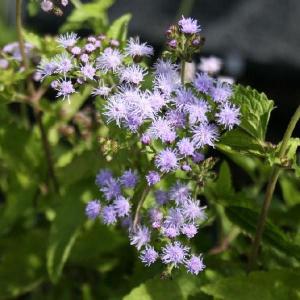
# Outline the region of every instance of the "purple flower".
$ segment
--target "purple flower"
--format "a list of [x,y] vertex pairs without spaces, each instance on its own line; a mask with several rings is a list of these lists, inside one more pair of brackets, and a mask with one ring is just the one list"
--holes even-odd
[[130,38],[125,49],[127,55],[134,57],[143,57],[143,56],[147,57],[153,55],[153,48],[145,43],[140,43],[139,37],[135,37],[137,38]]
[[169,213],[165,220],[163,224],[164,228],[168,228],[171,227],[179,229],[184,223],[184,217],[180,209],[178,208],[170,208]]
[[116,179],[110,177],[100,189],[103,193],[106,200],[109,201],[118,197],[121,195],[121,189],[119,183]]
[[48,12],[52,10],[53,8],[53,3],[51,1],[47,0],[43,0],[41,3],[41,8],[43,11]]
[[181,205],[182,204],[188,200],[190,196],[190,190],[188,186],[179,182],[176,183],[176,184],[171,187],[169,194],[170,199],[175,201],[177,205]]
[[112,71],[114,72],[121,66],[123,57],[119,50],[110,48],[106,48],[102,54],[97,58],[96,63],[96,67],[104,72]]
[[152,246],[147,245],[143,251],[141,252],[140,257],[141,261],[147,266],[149,266],[154,263],[157,259],[158,258],[158,254],[154,249]]
[[178,160],[175,151],[169,148],[167,148],[158,153],[155,159],[155,165],[163,172],[169,172],[178,168]]
[[173,264],[175,268],[179,266],[177,265],[184,263],[186,257],[189,250],[189,248],[183,245],[178,241],[173,242],[175,243],[170,243],[163,247],[162,252],[162,256],[161,258],[163,263],[168,264]]
[[56,40],[59,43],[61,47],[66,48],[70,48],[74,46],[75,46],[76,42],[77,42],[78,38],[77,34],[72,32],[72,33],[61,34]]
[[104,85],[103,83],[99,82],[99,86],[98,88],[94,88],[91,94],[91,95],[95,96],[108,97],[112,89],[111,88]]
[[179,111],[183,111],[187,105],[195,103],[196,99],[196,98],[192,92],[191,90],[184,88],[179,88],[176,92],[176,96],[172,101],[175,103],[176,107]]
[[199,152],[194,152],[194,154],[192,158],[192,159],[194,163],[198,163],[204,160],[205,158],[204,154],[203,154]]
[[178,65],[174,64],[169,60],[166,60],[158,59],[154,65],[156,75],[162,75],[170,77],[174,77],[173,78],[178,76]]
[[148,131],[151,137],[155,139],[159,138],[160,139],[164,142],[172,142],[174,141],[176,137],[176,133],[174,131],[171,127],[171,125],[169,121],[160,117],[158,119],[154,120]]
[[216,115],[218,124],[223,125],[226,129],[231,130],[234,126],[239,124],[240,122],[240,118],[239,120],[240,114],[240,110],[239,108],[227,102],[220,108],[220,110]]
[[182,203],[182,207],[181,210],[182,214],[187,221],[193,222],[197,220],[204,220],[206,217],[206,215],[204,211],[206,207],[201,207],[200,205],[200,201],[198,200],[194,201],[189,199],[189,200]]
[[148,183],[149,186],[153,185],[159,182],[160,180],[160,176],[158,172],[154,171],[149,171],[148,175],[146,175],[146,179]]
[[154,93],[149,93],[145,96],[147,96],[147,99],[150,104],[152,108],[155,113],[160,111],[163,106],[167,104],[166,98],[161,94],[157,91],[152,92]]
[[182,170],[186,172],[188,172],[192,170],[192,168],[190,167],[191,166],[186,163],[184,163],[181,167]]
[[131,208],[131,206],[129,202],[126,198],[122,196],[118,196],[114,202],[113,201],[113,206],[116,213],[118,217],[121,217],[128,216]]
[[127,67],[120,70],[119,74],[120,76],[120,80],[123,82],[130,83],[128,84],[132,83],[136,85],[140,84],[143,80],[143,79],[147,72],[142,68],[138,65],[133,64],[133,65]]
[[181,229],[182,234],[186,235],[189,238],[193,238],[197,233],[197,229],[196,225],[192,224],[184,224]]
[[189,272],[195,275],[199,275],[197,274],[205,269],[205,265],[204,265],[202,256],[200,255],[198,256],[192,255],[190,259],[186,261],[185,265],[188,271]]
[[136,186],[138,179],[136,171],[134,171],[128,170],[124,172],[120,179],[121,184],[125,187],[128,188],[134,188]]
[[211,97],[212,97],[215,102],[223,103],[227,101],[232,95],[232,89],[231,85],[226,83],[222,83],[218,82],[215,87],[212,88],[210,92]]
[[197,90],[203,93],[207,93],[206,94],[213,88],[213,79],[206,74],[204,73],[198,73],[194,81],[194,85]]
[[175,109],[171,109],[170,111],[169,109],[166,115],[166,119],[170,122],[170,124],[176,128],[184,128],[186,124],[186,116],[184,112],[181,112]]
[[153,119],[154,117],[154,112],[150,102],[149,102],[148,98],[145,93],[143,93],[138,89],[130,87],[124,87],[120,88],[120,93],[116,94],[123,99],[126,104],[129,113],[131,118],[136,121],[139,120],[141,121],[147,118],[149,118]]
[[173,226],[165,227],[164,225],[162,228],[162,234],[167,237],[170,238],[174,238],[180,235],[180,233],[179,229]]
[[95,44],[97,41],[97,40],[94,36],[90,36],[87,38],[88,42]]
[[61,0],[62,7],[63,5],[64,7],[68,5],[69,1],[68,3],[68,0]]
[[107,116],[107,123],[109,123],[113,121],[115,121],[118,127],[119,126],[120,128],[121,122],[127,119],[127,108],[126,104],[122,98],[118,97],[118,95],[114,95],[109,98],[104,107],[104,115]]
[[84,48],[85,48],[85,50],[89,53],[90,53],[96,50],[96,46],[95,45],[91,43],[87,43]]
[[95,184],[96,182],[96,184],[99,188],[105,186],[112,178],[113,180],[112,172],[110,170],[106,169],[103,169],[99,171],[99,172],[96,176]]
[[145,134],[142,134],[141,138],[141,142],[145,145],[149,145],[151,141],[151,136],[147,133],[143,133]]
[[89,60],[89,55],[85,53],[80,56],[80,59],[83,63],[87,63]]
[[203,123],[193,128],[192,127],[193,136],[192,140],[196,148],[200,148],[206,145],[208,145],[214,147],[214,144],[218,139],[219,134],[216,126],[212,124],[207,123]]
[[75,90],[73,85],[71,81],[69,80],[62,80],[58,82],[60,83],[59,84],[56,89],[58,92],[56,97],[58,97],[62,96],[64,101],[65,99],[66,97],[70,103],[70,99],[69,98],[71,94],[75,93]]
[[81,52],[81,48],[77,46],[76,46],[71,49],[71,53],[74,55],[79,55]]
[[200,24],[199,26],[197,20],[195,20],[191,18],[185,18],[183,15],[182,18],[178,23],[179,27],[180,25],[180,29],[183,33],[190,34],[195,34],[200,32],[201,31]]
[[172,48],[176,48],[177,46],[177,42],[174,38],[172,41],[171,39],[168,43],[168,47],[169,46]]
[[109,225],[113,224],[117,222],[117,217],[116,212],[113,205],[108,205],[110,206],[105,206],[102,211],[102,215],[101,215],[103,222],[105,225]]
[[86,204],[85,212],[88,218],[93,219],[94,219],[99,216],[101,208],[100,202],[98,200],[95,200],[88,202],[87,206]]
[[87,79],[93,80],[96,72],[96,70],[92,65],[87,63],[83,66],[82,66],[80,70],[83,78],[86,80]]
[[189,138],[183,138],[177,143],[177,147],[180,154],[184,156],[192,156],[194,152],[195,149],[193,144],[190,140]]
[[50,61],[43,59],[37,68],[37,72],[41,75],[41,80],[44,80],[45,78],[54,74],[57,68],[57,64],[55,62],[51,61]]
[[169,193],[165,191],[161,190],[156,190],[154,193],[155,199],[157,204],[159,205],[163,205],[167,203],[169,199]]
[[187,105],[185,109],[185,110],[189,115],[189,121],[191,125],[193,125],[198,122],[203,123],[203,122],[207,122],[207,118],[206,114],[208,111],[208,105],[205,101],[201,100],[198,100],[196,103]]
[[148,244],[150,241],[150,233],[149,229],[145,226],[139,226],[130,236],[130,243],[131,245],[135,245],[138,250],[140,250],[143,246]]
[[161,225],[163,218],[163,214],[160,210],[156,208],[151,208],[149,212],[150,221],[153,228],[159,228]]
[[155,77],[155,86],[154,84],[155,89],[159,90],[160,91],[166,96],[170,96],[172,92],[173,92],[178,89],[178,88],[180,84],[179,76],[175,76],[177,77],[167,74],[168,75],[162,74],[164,75],[160,74]]
[[73,69],[74,65],[73,67],[72,61],[68,54],[64,53],[63,54],[57,55],[54,57],[53,61],[56,65],[56,69],[55,72],[57,73],[61,73],[64,75]]

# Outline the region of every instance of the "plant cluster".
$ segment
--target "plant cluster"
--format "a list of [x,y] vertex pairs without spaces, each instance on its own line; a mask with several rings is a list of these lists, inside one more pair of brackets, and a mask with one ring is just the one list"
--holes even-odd
[[[264,94],[219,75],[223,62],[217,57],[198,57],[205,41],[201,26],[195,19],[183,16],[166,31],[165,50],[161,55],[139,37],[127,38],[127,26],[131,15],[124,15],[110,24],[107,12],[113,0],[97,0],[84,4],[77,0],[71,1],[74,7],[57,37],[39,36],[24,29],[21,20],[22,0],[17,0],[16,18],[18,41],[3,46],[0,51],[0,237],[0,299],[10,299],[25,295],[28,299],[174,299],[205,299],[211,296],[220,299],[271,299],[299,298],[299,224],[297,220],[300,207],[298,146],[300,141],[291,135],[300,117],[300,107],[293,115],[281,142],[274,144],[266,140],[269,119],[274,103]],[[60,15],[69,1],[42,0],[28,3],[32,14],[41,3],[43,10]],[[89,34],[81,39],[76,31],[88,28]]]

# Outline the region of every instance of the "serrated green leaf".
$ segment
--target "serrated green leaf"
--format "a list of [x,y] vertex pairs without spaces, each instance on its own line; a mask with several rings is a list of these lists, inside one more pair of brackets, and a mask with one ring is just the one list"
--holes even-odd
[[296,270],[280,269],[282,270],[274,270],[266,272],[253,272],[248,275],[225,278],[213,283],[201,287],[202,291],[214,297],[214,299],[231,300],[251,300],[255,299],[272,300],[300,300],[300,273],[298,269]]
[[107,36],[113,39],[116,39],[122,42],[123,42],[127,39],[128,24],[131,19],[131,14],[125,14],[113,22],[107,32]]
[[[262,241],[268,245],[275,247],[287,255],[293,256],[299,260],[300,260],[300,246],[292,242],[285,234],[281,229],[268,220],[266,223],[263,235]],[[249,234],[253,236],[256,231],[257,222],[259,217],[258,213],[248,208],[236,206],[230,206],[225,208],[226,215],[232,223],[238,226]]]
[[265,151],[263,142],[258,139],[253,137],[243,130],[243,129],[237,128],[230,131],[225,132],[221,137],[216,146],[225,152],[233,153],[234,151],[247,154],[253,154],[259,156],[265,156]]
[[254,89],[250,87],[245,87],[241,85],[236,85],[234,93],[232,100],[232,102],[236,104],[240,107],[241,115],[242,115],[240,127],[248,133],[253,137],[263,141],[265,138],[267,127],[271,112],[273,109],[274,102],[270,100],[267,97],[264,93],[260,93]]
[[123,298],[125,300],[163,300],[167,299],[178,300],[182,300],[187,299],[191,296],[199,292],[201,285],[201,276],[195,276],[187,274],[179,276],[171,280],[162,280],[161,278],[157,278],[151,279],[147,281],[139,286],[133,289],[128,295]]

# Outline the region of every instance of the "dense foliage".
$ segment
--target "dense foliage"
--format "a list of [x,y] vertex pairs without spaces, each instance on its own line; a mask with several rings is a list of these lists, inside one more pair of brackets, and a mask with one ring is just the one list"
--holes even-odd
[[[269,119],[275,103],[253,88],[226,81],[217,75],[221,61],[202,58],[199,73],[193,74],[187,63],[199,59],[199,53],[204,44],[204,36],[196,20],[183,17],[166,31],[166,49],[161,55],[141,38],[127,38],[127,27],[131,17],[127,14],[112,22],[108,21],[107,10],[114,0],[96,0],[86,5],[78,1],[30,1],[27,7],[32,15],[41,7],[45,13],[55,13],[59,18],[67,5],[75,5],[57,37],[41,37],[23,28],[21,22],[21,0],[16,0],[18,42],[1,45],[0,56],[0,237],[0,299],[234,299],[300,299],[300,237],[299,233],[300,193],[300,167],[296,157],[300,139],[291,135],[300,115],[300,107],[294,114],[281,142],[276,145],[266,140]],[[93,33],[82,39],[74,32],[86,28]],[[154,61],[153,53],[160,57]]]

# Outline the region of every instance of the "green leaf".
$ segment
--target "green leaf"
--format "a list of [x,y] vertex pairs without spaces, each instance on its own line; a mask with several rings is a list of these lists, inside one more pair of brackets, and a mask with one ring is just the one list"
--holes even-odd
[[300,203],[300,185],[299,181],[292,177],[282,175],[279,180],[283,196],[283,198],[287,205],[290,207],[296,204]]
[[231,173],[228,163],[225,161],[223,161],[220,168],[218,179],[217,178],[215,189],[223,195],[231,195],[233,192],[232,180]]
[[65,196],[61,198],[62,203],[57,209],[57,215],[52,225],[49,240],[49,244],[47,252],[47,268],[50,279],[54,282],[57,282],[61,274],[63,267],[67,260],[79,233],[80,228],[85,220],[84,211],[84,202],[85,202],[93,198],[92,193],[89,188],[92,182],[88,181],[89,182],[73,185],[65,192]]
[[125,300],[141,300],[139,299],[148,300],[163,300],[167,299],[178,300],[182,300],[187,299],[191,296],[199,292],[201,285],[201,276],[195,276],[187,274],[188,275],[182,275],[172,280],[162,280],[161,278],[157,278],[151,279],[147,281],[139,286],[133,289],[128,295],[123,298]]
[[76,8],[75,8],[67,19],[64,25],[62,26],[61,31],[65,32],[65,31],[81,29],[85,27],[90,27],[94,30],[99,32],[104,31],[106,26],[108,25],[108,17],[106,12],[108,8],[114,4],[115,0],[98,0],[93,3],[83,4]]
[[107,36],[113,39],[120,40],[118,41],[125,42],[126,38],[127,38],[128,24],[131,19],[131,14],[125,14],[113,22],[107,32]]
[[201,288],[202,291],[214,297],[214,299],[231,300],[251,300],[255,299],[272,300],[281,300],[285,299],[294,300],[300,299],[300,273],[298,269],[296,270],[281,269],[265,272],[253,272],[246,276],[241,275],[222,279],[210,284],[206,285]]
[[[300,246],[292,242],[285,234],[281,229],[269,221],[267,221],[265,227],[263,235],[262,241],[270,246],[275,247],[287,255],[293,256],[299,260],[300,260]],[[240,227],[240,228],[253,236],[255,235],[257,223],[259,217],[258,213],[248,208],[236,206],[230,206],[225,208],[225,212],[231,222]]]
[[268,151],[267,147],[268,145],[264,142],[268,123],[273,106],[273,101],[269,100],[264,93],[259,93],[255,90],[249,87],[245,87],[241,85],[237,85],[235,88],[234,94],[231,101],[240,107],[241,117],[241,122],[238,128],[225,132],[221,137],[217,146],[223,151],[229,153],[234,151],[253,154],[260,156],[265,156]]
[[240,85],[236,85],[234,95],[232,101],[240,107],[241,115],[242,115],[240,127],[253,137],[263,141],[265,138],[268,122],[269,122],[270,114],[273,109],[274,101],[269,100],[264,93],[260,93],[254,89]]
[[11,235],[9,237],[1,238],[0,243],[0,255],[1,259],[0,268],[0,299],[14,298],[33,290],[43,282],[46,272],[44,261],[45,242],[46,232],[36,230],[32,230],[27,233],[22,232]]
[[233,130],[225,132],[221,137],[217,145],[217,148],[226,153],[231,153],[238,152],[246,154],[250,153],[259,156],[264,156],[266,151],[265,152],[264,143],[258,139],[253,137],[242,129],[238,128]]

